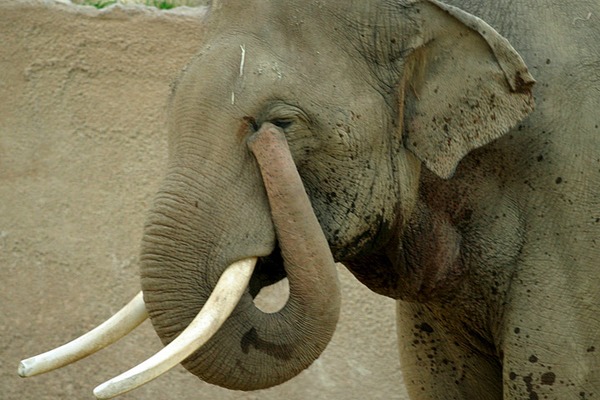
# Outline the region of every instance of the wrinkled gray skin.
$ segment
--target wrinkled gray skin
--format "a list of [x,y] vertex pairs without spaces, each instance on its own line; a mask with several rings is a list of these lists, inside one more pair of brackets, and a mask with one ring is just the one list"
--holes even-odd
[[[462,11],[429,1],[322,1],[243,1],[214,5],[206,21],[205,44],[175,85],[171,101],[169,167],[146,227],[142,258],[142,285],[152,322],[165,344],[186,326],[201,307],[227,263],[250,256],[262,257],[247,293],[218,335],[183,364],[202,379],[228,388],[250,390],[279,384],[308,366],[319,355],[333,332],[337,313],[336,278],[327,271],[315,278],[318,267],[305,267],[302,258],[312,257],[310,240],[294,233],[294,222],[312,214],[305,200],[291,220],[273,215],[271,210],[286,210],[286,202],[264,187],[262,175],[277,174],[280,167],[269,167],[269,152],[248,148],[249,137],[267,131],[286,142],[334,258],[344,263],[360,281],[376,292],[398,300],[398,332],[403,373],[412,399],[592,399],[600,396],[600,34],[599,2],[450,1]],[[260,288],[288,275],[291,301],[280,313],[266,314],[255,309],[251,299]],[[508,42],[473,14],[481,18],[507,38]],[[286,154],[284,150],[272,150],[274,159]],[[302,190],[295,183],[286,190]]]

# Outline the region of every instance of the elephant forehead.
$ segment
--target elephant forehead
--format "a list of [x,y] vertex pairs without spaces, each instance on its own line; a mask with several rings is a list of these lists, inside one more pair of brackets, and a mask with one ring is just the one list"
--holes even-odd
[[292,77],[297,73],[306,73],[314,78],[317,73],[331,76],[354,60],[344,49],[351,48],[355,50],[348,42],[348,22],[339,18],[334,18],[331,10],[321,6],[314,10],[305,2],[267,2],[261,1],[255,6],[251,3],[241,2],[224,3],[210,19],[205,38],[207,47],[216,50],[216,56],[229,58],[234,70],[239,67],[240,76],[251,71],[260,76],[280,80],[287,77]]
[[[304,95],[312,91],[317,91],[321,99],[334,88],[345,88],[357,94],[363,86],[368,89],[368,85],[363,85],[365,79],[358,79],[360,68],[357,62],[339,50],[331,49],[315,49],[311,48],[295,49],[284,41],[268,42],[254,36],[236,35],[221,38],[217,41],[209,43],[202,51],[187,74],[190,81],[194,83],[195,93],[217,95],[217,91],[228,97],[234,96],[233,102],[240,105],[243,98],[249,101],[258,101],[271,98],[292,98],[300,94]],[[212,89],[207,91],[207,86]]]

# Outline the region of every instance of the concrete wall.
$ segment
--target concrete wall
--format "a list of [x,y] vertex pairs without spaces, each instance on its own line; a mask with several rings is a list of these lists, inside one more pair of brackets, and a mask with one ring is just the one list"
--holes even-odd
[[[0,0],[0,399],[91,399],[94,386],[142,361],[162,347],[148,321],[120,343],[64,369],[24,380],[15,373],[19,360],[54,347],[88,330],[115,312],[138,291],[138,247],[145,212],[158,183],[165,160],[165,104],[170,82],[197,48],[201,12],[184,15],[182,10],[166,13],[153,9],[112,7],[104,11],[46,1],[29,2]],[[144,387],[121,397],[125,399],[405,399],[395,341],[394,302],[371,293],[342,268],[343,314],[333,341],[319,360],[300,376],[278,387],[254,393],[234,392],[205,384],[179,367]]]

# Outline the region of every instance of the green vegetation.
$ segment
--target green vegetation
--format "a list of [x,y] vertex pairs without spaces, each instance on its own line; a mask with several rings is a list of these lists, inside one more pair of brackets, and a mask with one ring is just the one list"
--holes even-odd
[[149,6],[153,6],[159,9],[164,10],[172,9],[173,8],[177,6],[171,2],[167,0],[146,0],[146,5]]
[[92,6],[98,9],[106,8],[107,7],[116,3],[117,3],[117,0],[84,0],[79,4],[83,5]]

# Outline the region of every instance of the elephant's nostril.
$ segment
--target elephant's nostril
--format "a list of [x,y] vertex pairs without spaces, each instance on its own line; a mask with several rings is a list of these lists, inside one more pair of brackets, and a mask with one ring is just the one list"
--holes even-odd
[[272,253],[266,257],[260,257],[250,281],[249,290],[255,304],[261,311],[269,313],[279,311],[285,304],[289,296],[289,287],[279,246],[276,246]]

